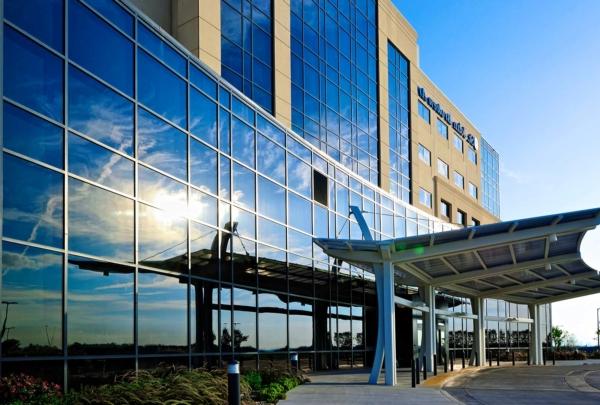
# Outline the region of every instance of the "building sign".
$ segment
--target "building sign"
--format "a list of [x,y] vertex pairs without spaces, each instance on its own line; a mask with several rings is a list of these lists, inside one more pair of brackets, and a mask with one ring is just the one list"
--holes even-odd
[[432,98],[428,97],[424,88],[418,86],[418,96],[433,110],[445,121],[453,128],[456,133],[460,135],[463,139],[475,149],[478,150],[478,145],[477,138],[471,134],[466,134],[464,126],[460,122],[452,120],[451,114],[443,110],[439,103],[435,102]]

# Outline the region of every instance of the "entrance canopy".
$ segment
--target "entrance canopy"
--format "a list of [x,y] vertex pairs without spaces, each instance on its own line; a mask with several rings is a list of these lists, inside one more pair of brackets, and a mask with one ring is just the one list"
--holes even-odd
[[499,298],[517,303],[530,304],[543,304],[583,296],[600,292],[600,275],[581,259],[580,246],[585,233],[600,224],[600,208],[497,223],[443,232],[382,241],[348,240],[318,238],[314,240],[328,255],[359,266],[372,268],[375,264],[392,263],[397,276],[414,278],[416,282],[461,295],[483,298]]

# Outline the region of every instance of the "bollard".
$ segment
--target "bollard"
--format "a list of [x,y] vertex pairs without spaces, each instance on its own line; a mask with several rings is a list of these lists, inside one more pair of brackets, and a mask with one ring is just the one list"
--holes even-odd
[[413,357],[411,360],[411,387],[415,388],[416,386],[416,375],[415,360]]
[[475,366],[478,366],[479,364],[478,352],[476,350],[475,352]]
[[527,353],[527,365],[529,366],[531,365],[530,352],[528,348]]
[[424,382],[427,378],[427,366],[426,357],[424,354],[423,359],[423,380]]
[[450,356],[450,366],[452,372],[454,368],[454,359],[455,353],[453,350],[452,353]]
[[240,405],[241,401],[240,394],[240,379],[239,362],[234,360],[229,363],[227,368],[228,380],[228,405]]
[[448,354],[446,350],[445,349],[444,358],[444,373],[447,373],[448,371]]
[[465,352],[463,349],[462,354],[462,367],[464,370],[465,366]]
[[493,351],[491,350],[489,350],[489,357],[488,362],[489,360],[489,366],[492,367],[492,361]]
[[437,374],[437,354],[434,354],[433,357],[433,375],[436,376]]
[[497,366],[500,366],[500,349],[498,349],[497,354]]
[[512,354],[512,365],[515,366],[515,353],[513,349]]
[[546,351],[544,350],[542,350],[543,358],[543,364],[545,367],[546,363]]
[[555,352],[553,348],[552,353],[552,364],[554,367],[555,363]]
[[290,354],[290,360],[292,371],[297,372],[298,370],[298,353],[294,352]]
[[418,356],[417,355],[416,362],[415,374],[416,378],[416,384],[420,384],[420,365]]

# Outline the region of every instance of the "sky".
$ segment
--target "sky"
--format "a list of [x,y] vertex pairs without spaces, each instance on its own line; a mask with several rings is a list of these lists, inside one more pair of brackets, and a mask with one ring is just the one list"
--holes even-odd
[[[417,31],[420,50],[420,67],[462,111],[500,154],[501,218],[506,220],[596,207],[600,207],[600,127],[598,123],[600,114],[600,0],[392,0]],[[553,323],[563,327],[574,335],[578,344],[596,345],[596,308],[600,307],[600,294],[553,304]],[[585,237],[582,253],[588,263],[600,270],[600,230]]]

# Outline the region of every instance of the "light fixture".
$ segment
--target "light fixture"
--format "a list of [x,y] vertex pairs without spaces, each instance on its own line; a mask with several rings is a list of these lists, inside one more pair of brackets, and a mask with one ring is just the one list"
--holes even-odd
[[552,234],[550,235],[549,236],[549,242],[552,243],[557,242],[558,239],[556,234]]
[[552,267],[550,263],[547,263],[545,266],[545,270],[547,271],[551,271],[552,269]]
[[571,286],[572,285],[576,285],[576,281],[577,280],[573,279],[571,280],[570,281]]

